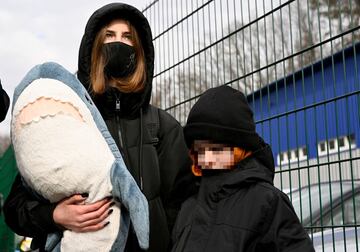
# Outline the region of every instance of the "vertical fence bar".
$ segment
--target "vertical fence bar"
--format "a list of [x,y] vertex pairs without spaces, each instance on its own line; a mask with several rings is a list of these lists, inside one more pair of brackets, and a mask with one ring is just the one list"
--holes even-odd
[[[356,251],[359,251],[358,228],[357,230],[358,221],[357,216],[357,211],[355,201],[355,197],[352,198],[354,220],[355,228],[354,226],[355,231]],[[354,41],[354,33],[352,33],[352,43],[351,43],[353,48],[354,62],[355,72],[354,87],[356,87],[356,81],[359,80],[357,68],[358,70],[357,64],[356,49]],[[357,98],[358,108],[358,118],[360,118],[360,104],[359,100],[360,96],[358,94]],[[354,180],[352,180],[352,191],[353,195],[355,195],[354,186]],[[350,23],[352,28],[354,26],[353,19],[353,15],[351,15],[351,21]],[[351,177],[353,178],[355,177],[353,171],[353,169],[351,169]],[[350,143],[350,153],[352,152],[352,148]],[[352,163],[354,162],[350,161],[350,165],[354,164]],[[350,5],[352,8],[352,4],[351,6],[352,1],[350,1]],[[358,82],[358,86],[360,86],[360,85],[359,81]],[[357,7],[360,8],[360,6]]]
[[[279,114],[279,104],[278,85],[278,81],[277,64],[274,65],[275,71],[275,86],[276,106],[276,113]],[[277,52],[276,51],[276,45],[275,32],[275,28],[274,11],[273,0],[271,0],[271,7],[272,13],[271,11],[272,26],[273,32],[272,30],[273,40],[273,52]],[[281,151],[281,147],[280,142],[281,144],[280,129],[280,119],[278,116],[276,119],[277,131],[278,149],[278,153],[282,152]],[[283,167],[283,162],[281,158],[280,159],[279,167],[280,173],[279,171],[280,181],[280,189],[282,190],[284,189],[283,182],[283,171],[282,173]],[[277,58],[275,53],[274,56],[274,62],[276,62]],[[290,191],[290,196],[291,198],[292,194]]]
[[[269,64],[268,53],[268,46],[267,31],[267,27],[266,16],[264,19],[264,31],[265,49],[265,64],[267,65]],[[271,105],[270,90],[269,85],[266,85],[267,104],[267,114],[270,115],[271,115]],[[273,142],[272,136],[272,132],[271,127],[272,121],[270,121],[268,122],[269,128],[269,142],[271,146]],[[270,78],[269,77],[269,69],[267,66],[266,71],[266,83],[269,83]],[[263,0],[263,13],[265,14],[266,11],[265,6],[265,0]]]
[[[301,82],[303,101],[303,106],[305,106],[306,102],[306,98],[304,70],[303,65],[304,67],[303,58],[303,54],[300,55],[301,77]],[[312,209],[312,197],[311,193],[310,188],[311,181],[310,176],[309,158],[306,158],[307,181],[308,187],[309,207],[310,213]],[[299,34],[300,48],[303,48],[302,43],[302,38],[303,40],[302,34],[300,16],[300,7],[299,2],[301,1],[297,0],[297,10],[298,24]],[[309,131],[305,130],[305,147],[307,151],[309,154],[308,132]],[[305,129],[307,124],[308,126],[306,111],[304,111],[304,127]],[[303,218],[303,214],[302,201],[300,201],[300,213],[301,221]],[[313,233],[311,229],[310,235],[313,240]],[[310,223],[312,223],[312,215],[310,215]],[[299,185],[299,190],[302,186]],[[299,197],[302,198],[302,195]],[[317,139],[317,137],[314,138]]]
[[[326,90],[325,83],[324,69],[323,58],[323,54],[322,45],[320,45],[320,51],[321,73],[321,79],[323,95],[323,99],[325,100],[326,99],[325,88]],[[325,122],[324,120],[325,128],[325,134],[326,144],[328,143],[329,137],[327,122],[327,104],[325,104],[324,107],[324,112]],[[324,250],[324,240],[323,217],[322,219],[323,213],[323,209],[324,208],[320,207],[320,224],[321,228],[322,244],[323,252]],[[322,206],[322,199],[321,194],[322,190],[321,185],[321,174],[320,167],[318,168],[319,198],[320,202],[320,206]],[[322,41],[321,34],[320,22],[319,11],[319,1],[316,1],[317,9],[317,13],[319,33],[319,37],[320,42]],[[331,173],[329,161],[329,149],[328,147],[326,148],[327,154],[327,158],[329,177],[329,182],[331,179]],[[330,193],[330,202],[332,202],[332,196]],[[331,192],[331,183],[329,186]],[[333,249],[335,250],[335,245],[334,243]],[[332,242],[335,242],[334,238]]]
[[[332,62],[331,61],[332,69],[332,77],[334,85],[335,85],[335,70],[334,63],[334,59],[333,57],[331,58]],[[333,250],[334,252],[335,250],[335,239],[334,228],[332,228],[332,239],[334,243]],[[334,225],[334,220],[333,211],[331,211],[331,223],[333,227]],[[330,37],[332,36],[331,31],[332,33],[331,26],[331,22],[329,17],[329,27]],[[331,46],[331,55],[333,52],[333,43],[332,41],[330,42]],[[328,165],[329,175],[329,181],[331,181],[330,167]],[[329,186],[330,195],[332,195],[332,187],[330,183]],[[330,205],[332,209],[333,203],[332,197],[331,196],[330,201]],[[330,3],[328,0],[328,11],[330,11]]]

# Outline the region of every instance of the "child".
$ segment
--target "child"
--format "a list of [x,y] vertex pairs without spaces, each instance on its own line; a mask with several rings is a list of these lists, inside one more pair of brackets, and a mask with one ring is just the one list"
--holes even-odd
[[173,233],[173,251],[266,251],[314,251],[311,241],[299,221],[287,196],[273,186],[274,170],[274,163],[271,149],[256,132],[252,112],[244,95],[235,89],[225,86],[208,89],[200,98],[191,110],[184,131],[185,139],[190,151],[193,162],[192,170],[195,175],[200,177],[200,186],[198,194],[184,202],[177,219]]

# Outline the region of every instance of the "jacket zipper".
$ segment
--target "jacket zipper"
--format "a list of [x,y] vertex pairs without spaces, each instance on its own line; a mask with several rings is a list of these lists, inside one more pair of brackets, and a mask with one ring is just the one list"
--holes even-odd
[[[115,108],[116,112],[116,117],[117,127],[120,144],[121,145],[119,149],[123,157],[124,161],[127,166],[129,165],[125,157],[126,148],[125,141],[123,138],[123,133],[122,135],[123,129],[120,118],[120,108],[121,110],[120,100],[118,96],[116,96]],[[141,170],[140,172],[139,180],[140,182],[140,188],[142,192],[143,190],[143,184]],[[141,169],[141,167],[138,168]]]
[[120,116],[120,108],[121,108],[120,104],[120,100],[117,96],[116,98],[115,108],[116,112],[116,118],[118,134],[121,147],[119,148],[123,148],[125,150],[124,142],[122,137],[122,130]]
[[139,155],[139,170],[140,188],[143,193],[143,172],[142,168],[143,148],[143,119],[142,108],[140,108],[140,138]]

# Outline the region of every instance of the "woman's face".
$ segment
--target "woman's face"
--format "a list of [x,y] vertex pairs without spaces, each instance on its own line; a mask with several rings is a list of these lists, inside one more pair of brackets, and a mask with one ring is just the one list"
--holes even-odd
[[121,42],[131,46],[134,46],[133,42],[133,38],[131,36],[130,28],[128,24],[125,20],[117,19],[109,23],[106,30],[106,34],[105,38],[104,43],[119,42]]

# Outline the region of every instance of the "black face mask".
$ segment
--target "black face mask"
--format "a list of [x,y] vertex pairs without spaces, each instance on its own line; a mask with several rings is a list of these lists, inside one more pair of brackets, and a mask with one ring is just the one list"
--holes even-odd
[[135,50],[134,47],[121,42],[112,42],[104,44],[103,49],[104,54],[106,59],[108,60],[104,70],[107,76],[116,78],[123,77],[127,76],[134,72],[136,64]]

